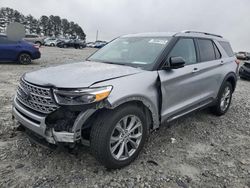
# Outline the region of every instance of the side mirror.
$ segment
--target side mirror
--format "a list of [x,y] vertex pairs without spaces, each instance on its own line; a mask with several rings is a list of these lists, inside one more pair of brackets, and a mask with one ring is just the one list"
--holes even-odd
[[185,60],[181,57],[170,57],[169,60],[169,68],[172,69],[176,69],[181,68],[185,66]]

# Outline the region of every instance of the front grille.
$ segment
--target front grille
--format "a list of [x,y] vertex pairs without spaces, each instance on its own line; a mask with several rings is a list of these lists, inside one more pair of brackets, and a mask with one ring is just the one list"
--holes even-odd
[[52,112],[56,110],[58,107],[53,100],[51,91],[49,88],[45,88],[33,85],[29,83],[28,83],[22,79],[21,80],[17,90],[17,98],[19,102],[20,102],[27,107],[39,112],[47,114]]

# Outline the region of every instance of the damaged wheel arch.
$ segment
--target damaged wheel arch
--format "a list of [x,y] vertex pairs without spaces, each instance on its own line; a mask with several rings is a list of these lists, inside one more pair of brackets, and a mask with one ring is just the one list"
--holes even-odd
[[[149,101],[141,97],[133,97],[124,99],[124,100],[117,101],[116,103],[112,104],[110,104],[108,100],[101,104],[96,104],[95,107],[88,109],[85,111],[79,112],[74,121],[74,123],[71,130],[74,134],[74,140],[76,141],[85,140],[84,134],[86,133],[87,135],[87,140],[89,139],[89,135],[93,124],[93,122],[100,113],[105,113],[105,111],[109,111],[119,107],[129,105],[127,104],[136,105],[142,109],[144,114],[145,114],[146,120],[150,122],[150,126],[149,129],[155,129],[159,127],[159,125],[158,112],[157,112]],[[83,132],[86,131],[88,132]]]

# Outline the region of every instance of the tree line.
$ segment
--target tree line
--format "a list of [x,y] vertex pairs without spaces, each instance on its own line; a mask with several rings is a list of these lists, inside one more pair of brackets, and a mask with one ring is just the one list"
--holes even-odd
[[47,36],[61,36],[59,35],[68,36],[77,36],[82,39],[85,39],[86,36],[83,30],[78,24],[68,20],[59,16],[50,15],[50,16],[43,15],[38,19],[34,18],[31,14],[26,16],[21,13],[18,11],[11,8],[5,7],[0,9],[0,33],[1,33],[5,32],[7,25],[12,22],[18,22],[24,25],[26,30],[26,33],[33,34],[37,34]]

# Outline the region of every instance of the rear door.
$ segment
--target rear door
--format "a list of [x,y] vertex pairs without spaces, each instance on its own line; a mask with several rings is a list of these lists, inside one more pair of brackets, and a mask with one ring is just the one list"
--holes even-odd
[[200,82],[204,84],[200,85],[201,94],[210,99],[215,99],[217,96],[219,87],[221,86],[221,80],[223,76],[222,72],[223,66],[225,62],[222,58],[221,52],[219,51],[218,47],[212,39],[198,38],[196,41],[199,53],[199,62],[197,65],[197,69],[200,75]]

